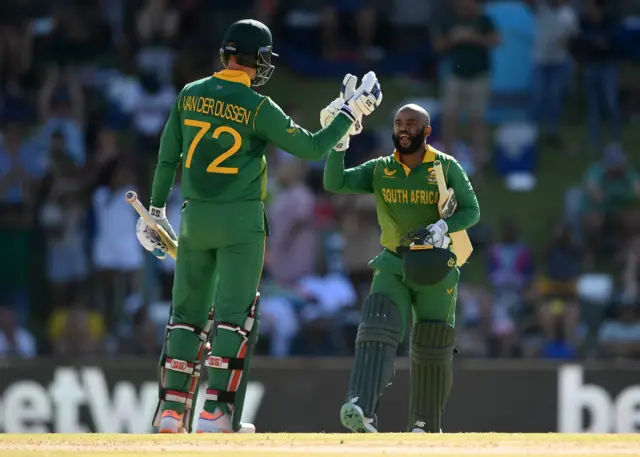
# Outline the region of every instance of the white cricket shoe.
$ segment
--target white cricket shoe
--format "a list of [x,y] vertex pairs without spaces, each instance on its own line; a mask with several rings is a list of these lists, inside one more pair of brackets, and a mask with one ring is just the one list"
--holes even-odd
[[[424,429],[417,427],[416,427],[410,432],[413,433],[427,433]],[[440,429],[439,433],[443,433],[441,429]]]
[[173,410],[166,410],[162,413],[158,429],[158,433],[164,434],[166,433],[171,434],[184,433],[184,426],[183,421],[184,417],[184,413],[179,413]]
[[[202,411],[198,420],[197,433],[234,433],[232,426],[231,416],[217,408],[212,414],[206,411]],[[255,425],[248,423],[241,423],[241,429],[236,433],[256,433]]]

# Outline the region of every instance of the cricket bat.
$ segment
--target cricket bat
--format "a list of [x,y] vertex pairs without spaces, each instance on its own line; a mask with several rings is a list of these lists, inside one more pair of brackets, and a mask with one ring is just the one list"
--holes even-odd
[[[439,196],[438,208],[441,218],[445,220],[450,217],[454,210],[455,194],[453,189],[448,189],[447,186],[441,162],[437,160],[434,163],[434,169],[438,188]],[[452,251],[456,254],[458,267],[464,265],[470,256],[473,250],[472,244],[466,230],[462,230],[454,233],[449,233],[452,243]]]
[[176,241],[167,233],[165,229],[156,223],[156,222],[145,207],[138,198],[136,192],[132,191],[128,191],[125,195],[125,200],[133,206],[136,211],[148,226],[156,232],[167,247],[167,253],[172,259],[176,260],[178,246]]

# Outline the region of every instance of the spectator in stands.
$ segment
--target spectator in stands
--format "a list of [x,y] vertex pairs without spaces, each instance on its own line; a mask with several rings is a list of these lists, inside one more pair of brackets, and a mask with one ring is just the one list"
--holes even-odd
[[586,237],[587,255],[587,260],[589,267],[594,264],[598,248],[605,246],[611,249],[617,247],[624,250],[631,238],[640,227],[640,179],[636,171],[631,167],[623,150],[617,145],[611,145],[605,148],[602,162],[594,164],[587,170],[584,181],[586,196],[583,203],[583,225]]
[[500,240],[489,247],[489,258],[488,269],[489,281],[493,289],[494,298],[493,313],[493,335],[498,344],[499,352],[502,356],[510,356],[515,342],[513,338],[516,329],[514,319],[520,317],[523,313],[525,308],[524,304],[532,284],[534,272],[534,260],[532,252],[522,240],[515,224],[510,221],[503,221]]
[[174,52],[171,46],[177,35],[179,24],[179,15],[177,10],[173,8],[168,0],[146,0],[142,8],[136,14],[136,28],[138,43],[140,49],[136,58],[139,68],[157,74],[161,84],[171,83],[171,72],[174,56]]
[[128,162],[123,161],[118,166],[109,185],[98,188],[92,195],[92,211],[94,215],[96,228],[93,243],[92,259],[101,290],[108,330],[114,332],[118,323],[122,305],[126,296],[138,287],[139,272],[143,264],[142,252],[136,238],[135,233],[131,228],[135,226],[138,217],[136,213],[123,197],[126,191],[136,188],[136,179]]
[[260,309],[261,319],[259,331],[262,339],[267,340],[269,344],[268,355],[275,357],[285,357],[291,354],[291,345],[300,328],[299,319],[294,304],[293,294],[273,289],[263,295],[261,300]]
[[41,201],[39,213],[40,224],[45,230],[47,250],[47,273],[50,286],[51,305],[55,307],[68,305],[77,294],[81,282],[87,277],[88,261],[85,250],[86,232],[86,211],[83,184],[80,174],[80,169],[66,151],[62,132],[54,132],[51,139],[49,156],[51,161],[48,172],[44,179],[39,200]]
[[344,237],[344,247],[343,260],[345,270],[363,300],[367,295],[371,284],[372,272],[368,265],[369,260],[375,257],[380,251],[380,230],[377,219],[375,200],[371,195],[361,195],[353,196],[335,195],[332,200],[335,206],[335,213],[338,218],[340,231]]
[[45,169],[42,159],[32,142],[25,138],[26,125],[9,118],[4,126],[0,143],[0,239],[3,255],[0,261],[0,291],[10,295],[19,311],[20,322],[25,320],[28,306],[27,291],[32,284],[29,278],[30,254],[32,248],[31,235],[35,205],[35,192]]
[[[507,327],[504,323],[495,320],[492,312],[493,296],[485,287],[468,284],[460,284],[458,294],[458,313],[456,317],[458,336],[457,346],[464,357],[486,357],[490,355],[489,341],[497,334],[503,336],[504,344],[499,345],[501,348],[500,352],[510,356],[512,342],[506,336],[514,334],[515,326],[510,318]],[[506,328],[510,332],[503,332]]]
[[43,61],[63,68],[72,66],[78,68],[84,68],[93,64],[100,58],[104,58],[112,49],[111,36],[109,27],[101,13],[101,9],[94,2],[84,1],[43,2],[48,6],[47,11],[53,14],[49,17],[52,27],[45,31],[42,53],[40,57]]
[[[223,2],[212,2],[208,0],[179,0],[178,3],[181,13],[180,36],[182,43],[201,52],[207,49],[219,49],[225,31],[231,23],[248,17],[259,19],[258,16],[275,7],[267,5],[267,10],[263,9],[256,10],[256,6],[260,7],[259,3],[268,3],[268,0],[238,0]],[[220,60],[216,54],[215,63],[219,64]],[[271,3],[278,3],[278,0],[271,0]]]
[[96,143],[95,147],[89,157],[83,175],[85,187],[92,192],[96,188],[109,185],[120,160],[122,160],[122,151],[120,141],[117,132],[108,126],[104,126],[97,134]]
[[555,347],[557,352],[560,343],[575,349],[578,327],[580,320],[580,311],[576,288],[576,282],[581,272],[582,262],[582,253],[566,224],[561,224],[545,249],[544,256],[545,275],[538,283],[537,291],[540,300],[537,310],[538,322],[547,345]]
[[536,28],[533,55],[534,66],[532,112],[533,119],[541,126],[544,121],[548,122],[547,139],[552,146],[560,146],[559,126],[567,85],[570,66],[570,48],[571,40],[577,32],[578,27],[576,15],[568,0],[527,0],[534,8],[536,15]]
[[35,191],[46,168],[44,159],[38,154],[38,150],[32,142],[26,138],[26,125],[18,121],[10,119],[3,128],[3,137],[0,146],[0,205],[2,209],[0,220],[4,225],[17,226],[25,226],[29,223],[30,215],[34,208],[35,198]]
[[29,359],[34,358],[37,354],[37,349],[36,340],[33,334],[19,324],[17,313],[13,306],[3,303],[0,307],[0,360],[6,358],[18,358]]
[[160,137],[170,110],[175,102],[176,90],[171,84],[162,82],[154,72],[142,70],[139,77],[139,82],[133,86],[134,90],[129,94],[131,98],[128,102],[129,111],[133,118],[133,125],[136,136],[136,148],[138,152],[138,174],[141,178],[140,184],[143,189],[149,188],[147,181],[148,175],[149,161],[156,158]]
[[62,132],[65,142],[65,149],[74,161],[82,166],[86,162],[84,130],[85,115],[84,108],[85,102],[82,90],[78,82],[75,70],[71,67],[62,67],[53,65],[48,68],[46,78],[40,90],[38,101],[39,118],[42,125],[40,134],[43,149],[49,151],[51,138],[54,132]]
[[623,299],[637,302],[635,301],[640,301],[640,236],[636,236],[633,241],[629,246],[625,254],[624,262],[623,283]]
[[111,71],[110,75],[105,82],[105,87],[103,96],[106,100],[108,121],[115,129],[124,130],[130,128],[132,113],[133,109],[138,98],[139,90],[139,77],[130,51],[123,50],[118,53],[117,60],[117,65]]
[[5,77],[8,84],[15,87],[19,84],[20,80],[31,67],[33,54],[33,37],[31,31],[31,22],[37,13],[37,6],[33,0],[16,0],[11,2],[3,2],[0,6],[0,78]]
[[290,159],[279,166],[277,179],[279,187],[268,208],[270,228],[270,235],[268,239],[269,267],[272,277],[279,283],[283,285],[292,286],[302,277],[313,273],[315,269],[318,249],[318,238],[316,229],[314,225],[314,213],[315,197],[304,180],[307,170],[306,164],[298,159]]
[[[355,50],[355,58],[363,61],[376,59],[378,53],[374,46],[374,40],[377,27],[377,21],[380,10],[386,3],[382,0],[329,0],[318,4],[323,7],[322,18],[322,47],[325,58],[330,59],[340,57],[340,53],[350,48]],[[356,37],[343,37],[339,26],[342,18],[355,25]],[[355,39],[355,46],[344,46],[343,38],[351,41]],[[350,26],[347,30],[353,30]]]
[[301,320],[303,327],[302,340],[307,350],[312,354],[318,355],[331,353],[335,356],[335,351],[339,351],[344,344],[342,328],[345,324],[343,316],[343,312],[355,306],[357,298],[356,290],[348,277],[338,270],[332,270],[329,262],[325,261],[319,274],[306,276],[298,282],[296,290],[308,300],[300,311]]
[[492,20],[485,14],[476,0],[455,0],[456,10],[450,21],[443,26],[435,40],[435,49],[448,58],[451,69],[451,74],[444,83],[444,90],[442,132],[445,152],[452,153],[456,135],[456,128],[461,111],[466,108],[470,117],[472,137],[471,142],[475,154],[479,178],[486,158],[487,139],[485,118],[490,95],[491,49],[499,44],[500,38]]
[[150,317],[148,308],[142,306],[133,316],[133,325],[131,353],[138,356],[156,357],[160,349],[160,345],[157,336],[157,327]]
[[589,136],[589,147],[598,150],[603,147],[601,131],[601,113],[605,113],[611,125],[611,137],[614,142],[620,142],[621,119],[618,100],[617,57],[615,46],[615,40],[618,29],[617,21],[605,9],[606,0],[587,0],[585,14],[581,17],[579,33],[575,42],[575,49],[577,56],[585,63],[585,94],[588,108],[587,113]]
[[99,312],[89,309],[81,298],[71,305],[56,309],[50,317],[48,324],[48,333],[52,347],[52,351],[55,356],[68,357],[94,356],[103,353],[105,349],[105,340],[107,333],[104,317]]
[[635,358],[640,357],[640,322],[638,319],[638,310],[635,302],[627,301],[622,301],[614,307],[615,318],[606,320],[601,326],[598,337],[600,349],[600,354],[604,356],[620,358]]

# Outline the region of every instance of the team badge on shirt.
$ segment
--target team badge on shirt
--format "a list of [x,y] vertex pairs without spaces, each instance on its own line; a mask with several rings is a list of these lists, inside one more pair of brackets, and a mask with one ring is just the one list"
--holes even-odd
[[396,170],[391,170],[387,168],[384,168],[384,171],[385,177],[392,177],[396,174]]
[[435,170],[434,168],[429,168],[428,170],[428,174],[427,179],[428,183],[437,184],[437,182]]

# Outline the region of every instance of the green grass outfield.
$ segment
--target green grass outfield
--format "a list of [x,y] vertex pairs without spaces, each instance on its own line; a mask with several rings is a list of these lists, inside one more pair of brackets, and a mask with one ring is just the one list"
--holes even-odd
[[361,435],[351,434],[289,434],[221,435],[178,435],[75,434],[0,435],[0,456],[24,457],[43,456],[61,457],[72,456],[111,456],[125,457],[143,455],[161,455],[169,457],[189,457],[201,455],[221,457],[276,456],[299,457],[306,456],[317,457],[412,456],[425,455],[431,457],[472,456],[526,456],[531,457],[554,456],[576,457],[580,456],[605,457],[640,455],[640,435],[634,434],[621,435],[561,434],[452,434],[430,435],[394,434]]

